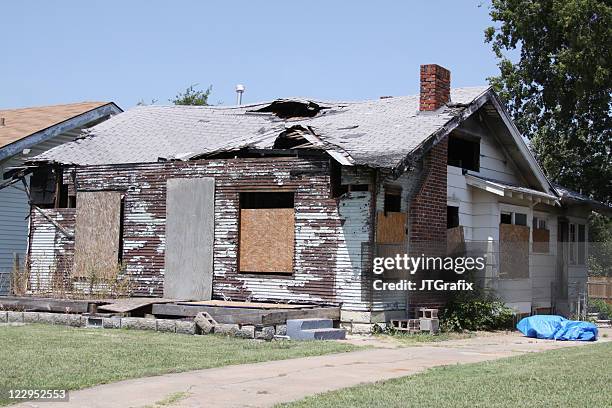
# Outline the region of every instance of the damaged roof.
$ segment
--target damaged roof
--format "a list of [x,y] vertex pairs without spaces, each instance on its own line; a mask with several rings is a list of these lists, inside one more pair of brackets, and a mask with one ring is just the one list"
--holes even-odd
[[451,130],[450,125],[468,111],[478,100],[481,107],[483,98],[492,93],[489,87],[452,88],[450,103],[434,112],[419,112],[419,96],[403,96],[356,102],[332,102],[303,99],[282,99],[271,102],[229,107],[217,106],[198,107],[194,106],[141,106],[131,109],[85,131],[83,136],[72,142],[61,145],[33,158],[32,162],[53,162],[65,164],[88,165],[152,162],[162,159],[176,159],[185,160],[243,148],[268,149],[277,147],[278,139],[289,132],[299,133],[312,147],[324,149],[343,164],[364,165],[372,167],[394,168],[426,141],[442,130]]

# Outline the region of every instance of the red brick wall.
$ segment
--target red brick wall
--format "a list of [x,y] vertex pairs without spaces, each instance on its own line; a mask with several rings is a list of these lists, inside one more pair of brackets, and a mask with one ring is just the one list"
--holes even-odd
[[450,71],[436,64],[430,64],[428,65],[421,65],[420,76],[420,111],[435,111],[450,100]]
[[420,187],[411,200],[410,209],[410,243],[420,242],[435,243],[439,242],[446,245],[447,188],[447,159],[448,139],[446,137],[430,150],[424,159],[423,168],[423,176]]
[[[447,155],[448,141],[446,137],[430,150],[424,159],[423,168],[423,173],[420,186],[412,198],[409,210],[410,234],[409,245],[411,256],[446,256],[447,186]],[[407,306],[408,316],[418,317],[418,307],[440,308],[444,305],[447,294],[439,291],[417,291],[408,293]],[[456,278],[440,271],[431,270],[417,272],[411,279],[420,287],[422,279],[443,279],[448,280]]]

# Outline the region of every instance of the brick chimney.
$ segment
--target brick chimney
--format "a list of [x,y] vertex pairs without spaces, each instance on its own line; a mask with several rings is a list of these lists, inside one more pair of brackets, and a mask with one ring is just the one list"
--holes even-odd
[[450,71],[436,64],[429,64],[420,66],[420,111],[434,111],[450,101]]

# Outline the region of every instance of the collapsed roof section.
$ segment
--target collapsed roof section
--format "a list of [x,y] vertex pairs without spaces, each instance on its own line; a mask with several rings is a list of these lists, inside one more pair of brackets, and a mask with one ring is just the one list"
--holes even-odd
[[325,151],[342,164],[397,169],[408,166],[410,156],[423,153],[428,143],[433,144],[486,102],[492,92],[488,87],[456,88],[451,91],[451,102],[436,111],[426,112],[419,111],[419,96],[407,96],[357,102],[323,102],[296,98],[276,100],[272,102],[230,107],[158,106],[136,107],[88,130],[79,139],[50,150],[32,159],[32,162],[48,162],[75,165],[92,165],[152,162],[160,160],[186,160],[206,157],[224,152],[239,151],[245,149],[316,149]]

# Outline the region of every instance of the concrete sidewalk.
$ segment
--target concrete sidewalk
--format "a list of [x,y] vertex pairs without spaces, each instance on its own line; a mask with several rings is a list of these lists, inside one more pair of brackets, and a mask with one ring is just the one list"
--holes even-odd
[[[265,407],[302,398],[306,396],[359,384],[414,374],[435,366],[478,362],[527,353],[580,345],[589,346],[583,342],[559,342],[524,338],[517,334],[496,335],[398,348],[380,348],[339,354],[217,368],[130,380],[95,387],[70,393],[70,401],[65,403],[37,402],[22,403],[18,407],[40,407],[44,408],[67,407],[155,407],[157,402],[182,393],[183,397],[170,406],[175,407]],[[606,337],[599,341],[608,341]]]

